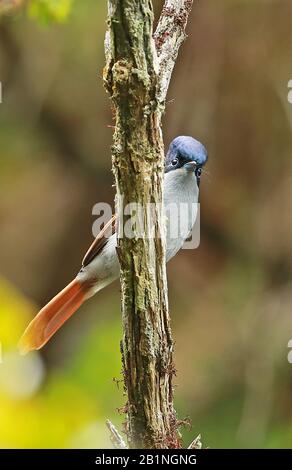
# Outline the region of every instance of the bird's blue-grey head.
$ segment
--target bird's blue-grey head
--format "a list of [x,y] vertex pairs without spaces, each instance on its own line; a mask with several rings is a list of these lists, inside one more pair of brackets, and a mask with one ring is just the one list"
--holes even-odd
[[184,168],[186,170],[191,172],[195,172],[197,179],[199,185],[202,169],[207,161],[208,156],[205,148],[200,142],[193,138],[189,136],[179,136],[174,139],[171,143],[168,151],[166,156],[165,167],[165,171],[166,173],[180,169]]

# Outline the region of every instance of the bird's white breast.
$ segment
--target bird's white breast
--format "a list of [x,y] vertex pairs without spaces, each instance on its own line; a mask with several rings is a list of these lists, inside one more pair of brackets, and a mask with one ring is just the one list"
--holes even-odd
[[168,262],[179,250],[190,233],[194,225],[196,219],[198,198],[199,191],[195,174],[184,169],[180,169],[166,173],[164,183],[164,208],[166,219],[166,258]]
[[[195,174],[184,169],[178,169],[165,174],[164,183],[164,211],[166,219],[166,260],[169,261],[179,250],[190,233],[195,222],[197,214],[198,188]],[[119,264],[116,249],[117,242],[116,233],[109,238],[107,243],[98,255],[94,258],[90,264],[81,270],[79,274],[80,280],[84,279],[94,279],[98,280],[90,295],[92,295],[110,283],[119,276]]]

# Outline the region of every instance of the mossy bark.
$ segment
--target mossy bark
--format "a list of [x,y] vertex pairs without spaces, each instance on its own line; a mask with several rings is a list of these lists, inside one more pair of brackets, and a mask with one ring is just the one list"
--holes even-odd
[[[161,129],[161,106],[158,102],[157,93],[157,60],[154,42],[152,37],[153,21],[152,3],[148,0],[109,0],[108,32],[105,45],[107,62],[104,72],[105,85],[111,97],[116,120],[112,155],[117,194],[117,209],[120,221],[119,228],[119,237],[121,234],[124,209],[129,203],[139,203],[142,209],[145,233],[154,232],[154,237],[139,237],[139,227],[134,228],[134,238],[121,237],[118,241],[118,252],[121,270],[121,284],[123,331],[124,335],[122,345],[125,385],[128,397],[127,406],[127,432],[130,448],[171,448],[179,446],[175,414],[173,406],[172,379],[174,371],[172,353],[173,347],[168,309],[166,272],[165,263],[165,242],[163,216],[161,203],[163,195],[164,152]],[[155,203],[155,225],[147,210],[148,203]]]

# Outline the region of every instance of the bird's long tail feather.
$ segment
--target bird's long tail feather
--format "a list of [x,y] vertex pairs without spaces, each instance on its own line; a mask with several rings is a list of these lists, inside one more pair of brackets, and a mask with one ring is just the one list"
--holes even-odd
[[20,353],[24,355],[32,350],[39,349],[47,343],[54,334],[73,314],[82,304],[88,297],[87,295],[90,288],[87,283],[82,283],[76,279],[75,279],[69,284],[46,305],[29,324],[21,338],[19,344]]

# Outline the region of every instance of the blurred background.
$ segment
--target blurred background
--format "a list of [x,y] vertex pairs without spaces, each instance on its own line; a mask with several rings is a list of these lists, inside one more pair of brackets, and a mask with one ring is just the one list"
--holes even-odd
[[[291,57],[292,45],[292,4],[289,0],[205,0],[195,3],[188,27],[188,39],[181,50],[170,87],[164,125],[165,146],[179,134],[192,135],[204,143],[209,151],[209,164],[201,185],[201,243],[199,249],[183,251],[168,264],[169,291],[177,371],[175,404],[180,419],[188,418],[191,424],[182,429],[185,445],[201,432],[204,447],[292,447],[292,365],[288,361],[288,342],[292,335],[292,159],[292,105],[288,101],[288,82],[292,77]],[[119,286],[117,282],[89,301],[60,331],[42,351],[20,358],[15,347],[26,324],[50,298],[76,275],[82,257],[92,239],[93,205],[101,200],[112,203],[114,196],[110,154],[113,122],[108,98],[103,88],[101,77],[104,63],[103,43],[106,26],[106,1],[85,0],[0,1],[0,80],[3,86],[0,113],[0,335],[3,361],[0,365],[0,447],[111,447],[104,421],[108,418],[120,427],[125,419],[119,409],[124,405],[119,346],[121,331]],[[157,17],[163,2],[154,0]]]

